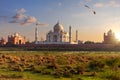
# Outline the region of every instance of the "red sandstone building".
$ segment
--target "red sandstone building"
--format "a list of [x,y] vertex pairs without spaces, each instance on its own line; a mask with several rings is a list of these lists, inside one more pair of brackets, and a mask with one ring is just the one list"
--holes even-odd
[[8,43],[17,45],[20,44],[25,44],[26,42],[26,38],[25,37],[20,35],[17,33],[13,34],[15,35],[8,36]]
[[3,38],[1,38],[0,43],[0,45],[5,45],[6,44],[6,40]]

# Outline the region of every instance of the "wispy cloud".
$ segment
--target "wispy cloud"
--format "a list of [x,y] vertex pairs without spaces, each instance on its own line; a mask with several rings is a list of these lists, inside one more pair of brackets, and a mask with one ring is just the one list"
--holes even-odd
[[33,23],[37,22],[37,19],[33,16],[29,16],[25,15],[26,10],[23,8],[18,10],[17,10],[16,14],[12,17],[12,21],[9,21],[9,23],[18,23],[22,25],[26,25],[24,26],[29,25]]
[[109,1],[109,2],[108,6],[115,7],[120,7],[120,3],[119,3],[114,0],[115,1]]
[[25,12],[27,11],[23,8],[18,10],[17,10],[15,15],[13,17],[12,15],[12,20],[8,22],[11,23],[20,23],[21,24],[24,20],[26,17]]
[[62,3],[60,2],[59,1],[58,6],[62,6]]
[[103,7],[106,5],[103,3],[96,3],[95,2],[94,7],[100,7],[98,8]]
[[79,6],[83,6],[83,5],[91,3],[93,0],[80,0],[80,2],[75,5]]
[[12,18],[20,20],[24,18],[25,18],[25,14],[26,10],[23,8],[18,10],[17,11],[17,12]]
[[24,13],[27,11],[23,8],[18,10],[17,10],[16,14],[13,16],[11,21],[8,22],[11,23],[18,23],[24,26],[28,26],[32,24],[35,24],[41,26],[42,25],[43,26],[47,26],[47,24],[43,24],[39,22],[38,22],[37,18],[33,16],[28,16]]
[[101,3],[103,2],[96,3],[95,2],[94,7],[100,8],[105,7],[120,7],[120,3],[115,1],[116,0],[111,0],[107,3]]
[[21,10],[17,10],[17,13],[22,14],[23,14],[27,11],[23,8],[19,9]]
[[23,14],[18,14],[18,13],[12,17],[15,19],[16,19],[20,20],[24,18],[26,16]]
[[44,23],[37,22],[36,25],[37,26],[48,26],[48,24]]
[[22,22],[15,20],[11,20],[13,21],[9,21],[9,23],[20,23]]
[[36,18],[32,16],[28,16],[24,21],[24,22],[20,24],[25,25],[29,25],[33,23],[36,23],[37,21],[37,19]]
[[86,0],[87,2],[91,2],[93,0]]

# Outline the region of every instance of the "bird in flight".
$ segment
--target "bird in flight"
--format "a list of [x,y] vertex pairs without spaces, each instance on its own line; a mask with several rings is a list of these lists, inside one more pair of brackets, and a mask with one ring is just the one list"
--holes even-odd
[[91,11],[92,11],[95,16],[96,12],[91,8],[87,5],[85,5],[83,6],[87,8]]

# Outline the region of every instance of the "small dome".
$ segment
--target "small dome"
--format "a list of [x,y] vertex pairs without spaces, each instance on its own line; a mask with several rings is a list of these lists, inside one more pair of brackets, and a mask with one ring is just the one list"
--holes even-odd
[[54,27],[54,32],[62,32],[63,30],[63,26],[58,22]]
[[19,34],[18,33],[14,33],[14,36],[19,36]]
[[113,35],[114,34],[111,29],[106,33],[109,35]]

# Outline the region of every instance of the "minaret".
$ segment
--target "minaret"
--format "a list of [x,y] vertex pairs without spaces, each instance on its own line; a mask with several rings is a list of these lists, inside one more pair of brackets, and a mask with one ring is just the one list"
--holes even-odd
[[35,30],[35,43],[39,42],[38,41],[38,30],[36,25]]
[[72,40],[71,31],[71,26],[69,26],[69,42],[70,44]]
[[78,42],[78,31],[76,29],[76,42]]

